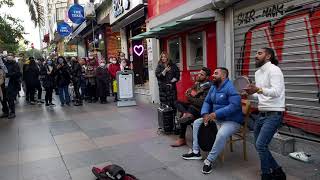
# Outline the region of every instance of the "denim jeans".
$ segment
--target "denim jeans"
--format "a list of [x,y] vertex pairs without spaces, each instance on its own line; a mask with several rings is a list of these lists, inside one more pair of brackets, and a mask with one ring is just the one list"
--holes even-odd
[[[222,152],[229,137],[240,129],[240,124],[236,122],[232,121],[225,121],[221,122],[217,121],[216,122],[218,126],[218,130],[215,141],[209,154],[207,158],[210,162],[214,162],[220,153]],[[195,120],[193,124],[193,151],[199,151],[200,149],[198,142],[198,133],[200,126],[203,122],[203,118],[198,118],[200,119]]]
[[268,146],[277,130],[280,127],[283,117],[282,115],[272,115],[263,117],[259,115],[259,116],[256,120],[254,129],[255,145],[257,151],[259,155],[260,159],[261,170],[263,174],[269,174],[271,169],[275,169],[280,167],[279,166],[273,157],[271,153],[268,148]]
[[70,96],[68,90],[68,86],[61,86],[63,87],[58,87],[60,101],[63,106],[65,103],[68,103],[66,104],[70,103]]

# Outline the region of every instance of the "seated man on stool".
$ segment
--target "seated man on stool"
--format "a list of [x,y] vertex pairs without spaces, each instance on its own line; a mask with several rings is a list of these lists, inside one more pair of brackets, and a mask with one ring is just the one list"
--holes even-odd
[[205,175],[211,173],[212,169],[212,165],[218,156],[223,150],[228,139],[231,135],[238,131],[243,120],[242,108],[241,103],[241,98],[231,81],[229,81],[228,76],[228,71],[226,68],[220,67],[214,71],[213,78],[213,84],[210,89],[208,94],[204,102],[201,111],[201,116],[203,117],[196,120],[193,125],[193,143],[192,152],[182,155],[182,158],[187,160],[202,159],[200,152],[200,148],[198,142],[198,132],[201,124],[207,125],[209,121],[215,121],[220,128],[218,130],[215,141],[209,154],[207,158],[205,159],[204,164],[202,171]]
[[170,146],[174,147],[178,147],[182,146],[186,144],[185,135],[188,124],[189,125],[196,119],[200,117],[200,111],[204,100],[207,95],[209,90],[211,86],[211,82],[209,80],[211,73],[210,69],[203,67],[198,74],[197,78],[196,76],[196,81],[194,85],[186,91],[185,96],[186,96],[188,101],[187,103],[179,101],[176,102],[176,106],[178,110],[178,111],[182,113],[182,117],[179,120],[179,121],[181,128],[179,134],[179,138],[175,143]]

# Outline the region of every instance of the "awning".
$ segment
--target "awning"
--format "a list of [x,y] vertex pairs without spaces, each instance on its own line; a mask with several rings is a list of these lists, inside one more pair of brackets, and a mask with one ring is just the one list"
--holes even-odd
[[149,31],[139,34],[131,38],[131,40],[137,40],[145,38],[158,38],[172,34],[182,31],[187,31],[185,30],[191,29],[197,26],[203,25],[214,21],[214,17],[216,17],[216,12],[212,10],[209,10],[193,14],[184,18],[174,21],[149,30]]
[[75,30],[76,31],[73,31],[71,35],[71,39],[74,39],[78,34],[79,36],[79,33],[83,32],[81,31],[85,29],[87,25],[87,21],[85,21],[81,23],[82,24],[78,26]]

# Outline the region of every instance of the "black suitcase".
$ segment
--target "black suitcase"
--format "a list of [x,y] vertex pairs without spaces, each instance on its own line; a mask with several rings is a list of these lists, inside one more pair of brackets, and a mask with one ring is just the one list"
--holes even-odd
[[158,120],[159,130],[166,134],[168,134],[172,133],[174,126],[174,118],[175,114],[173,108],[168,106],[169,105],[161,105],[158,109]]

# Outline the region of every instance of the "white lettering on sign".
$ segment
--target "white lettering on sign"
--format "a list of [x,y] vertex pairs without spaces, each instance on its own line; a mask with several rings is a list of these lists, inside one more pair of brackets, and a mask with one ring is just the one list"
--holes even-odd
[[121,15],[122,13],[123,15],[124,10],[128,10],[130,6],[130,4],[129,0],[112,0],[113,11],[114,15],[115,18]]

